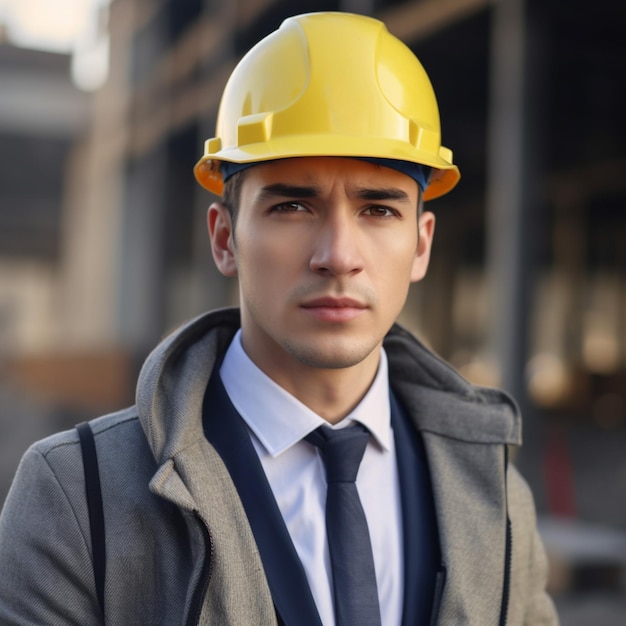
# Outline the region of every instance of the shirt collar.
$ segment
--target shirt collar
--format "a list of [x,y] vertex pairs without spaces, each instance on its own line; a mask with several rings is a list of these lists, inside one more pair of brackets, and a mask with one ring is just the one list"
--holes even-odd
[[[326,421],[277,384],[255,365],[243,350],[240,329],[233,339],[225,355],[220,371],[222,382],[235,408],[270,455],[275,458],[321,425],[327,425]],[[372,384],[364,397],[354,410],[335,427],[345,427],[355,420],[367,427],[383,449],[390,450],[391,439],[388,370],[386,354],[382,348],[377,373]]]

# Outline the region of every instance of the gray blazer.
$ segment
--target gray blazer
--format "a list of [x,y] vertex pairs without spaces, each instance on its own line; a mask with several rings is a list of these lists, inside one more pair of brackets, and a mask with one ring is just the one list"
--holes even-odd
[[[138,382],[136,407],[92,421],[101,471],[107,541],[106,613],[109,624],[173,624],[192,623],[240,626],[277,624],[273,604],[255,541],[236,491],[221,459],[203,435],[201,416],[203,396],[209,375],[240,324],[237,310],[222,310],[206,314],[173,333],[147,359]],[[438,625],[498,625],[507,569],[510,574],[506,624],[536,626],[558,623],[553,604],[545,592],[547,561],[536,530],[533,497],[515,468],[506,462],[505,447],[520,444],[520,417],[515,404],[502,392],[473,387],[399,326],[394,326],[385,340],[392,386],[424,439],[433,482],[443,560],[447,570]],[[96,624],[101,622],[95,592],[83,471],[76,431],[66,431],[34,444],[24,455],[0,518],[0,624]],[[505,565],[507,510],[512,529],[511,562]]]

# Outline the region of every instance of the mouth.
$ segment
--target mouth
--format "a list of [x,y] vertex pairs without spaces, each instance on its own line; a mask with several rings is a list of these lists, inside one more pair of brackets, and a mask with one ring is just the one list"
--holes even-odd
[[332,297],[322,297],[309,300],[302,304],[302,308],[328,307],[331,308],[347,308],[364,309],[368,306],[358,300],[347,297]]
[[319,320],[327,322],[333,322],[337,323],[351,321],[362,315],[369,308],[366,304],[358,300],[347,297],[320,297],[305,302],[300,306],[304,311]]

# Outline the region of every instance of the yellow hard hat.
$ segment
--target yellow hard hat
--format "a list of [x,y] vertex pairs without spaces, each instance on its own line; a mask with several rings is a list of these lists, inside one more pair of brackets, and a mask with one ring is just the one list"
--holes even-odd
[[439,113],[434,91],[424,68],[407,46],[389,33],[383,23],[372,18],[348,13],[325,12],[300,15],[286,19],[279,29],[262,40],[247,53],[234,70],[224,90],[217,118],[216,137],[206,141],[204,155],[194,168],[196,178],[201,185],[220,196],[223,186],[219,162],[250,163],[290,157],[317,156],[370,157],[406,161],[432,167],[433,175],[423,198],[427,200],[443,195],[455,186],[461,175],[453,163],[451,150],[441,145]]

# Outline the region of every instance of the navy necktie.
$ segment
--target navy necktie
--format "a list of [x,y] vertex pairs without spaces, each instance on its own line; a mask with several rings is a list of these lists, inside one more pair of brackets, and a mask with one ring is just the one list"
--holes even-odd
[[318,448],[325,466],[327,478],[326,524],[333,579],[336,626],[380,626],[381,622],[373,556],[367,523],[355,483],[358,471],[369,437],[369,432],[362,425],[358,425],[336,430],[323,426],[308,435],[305,439]]

